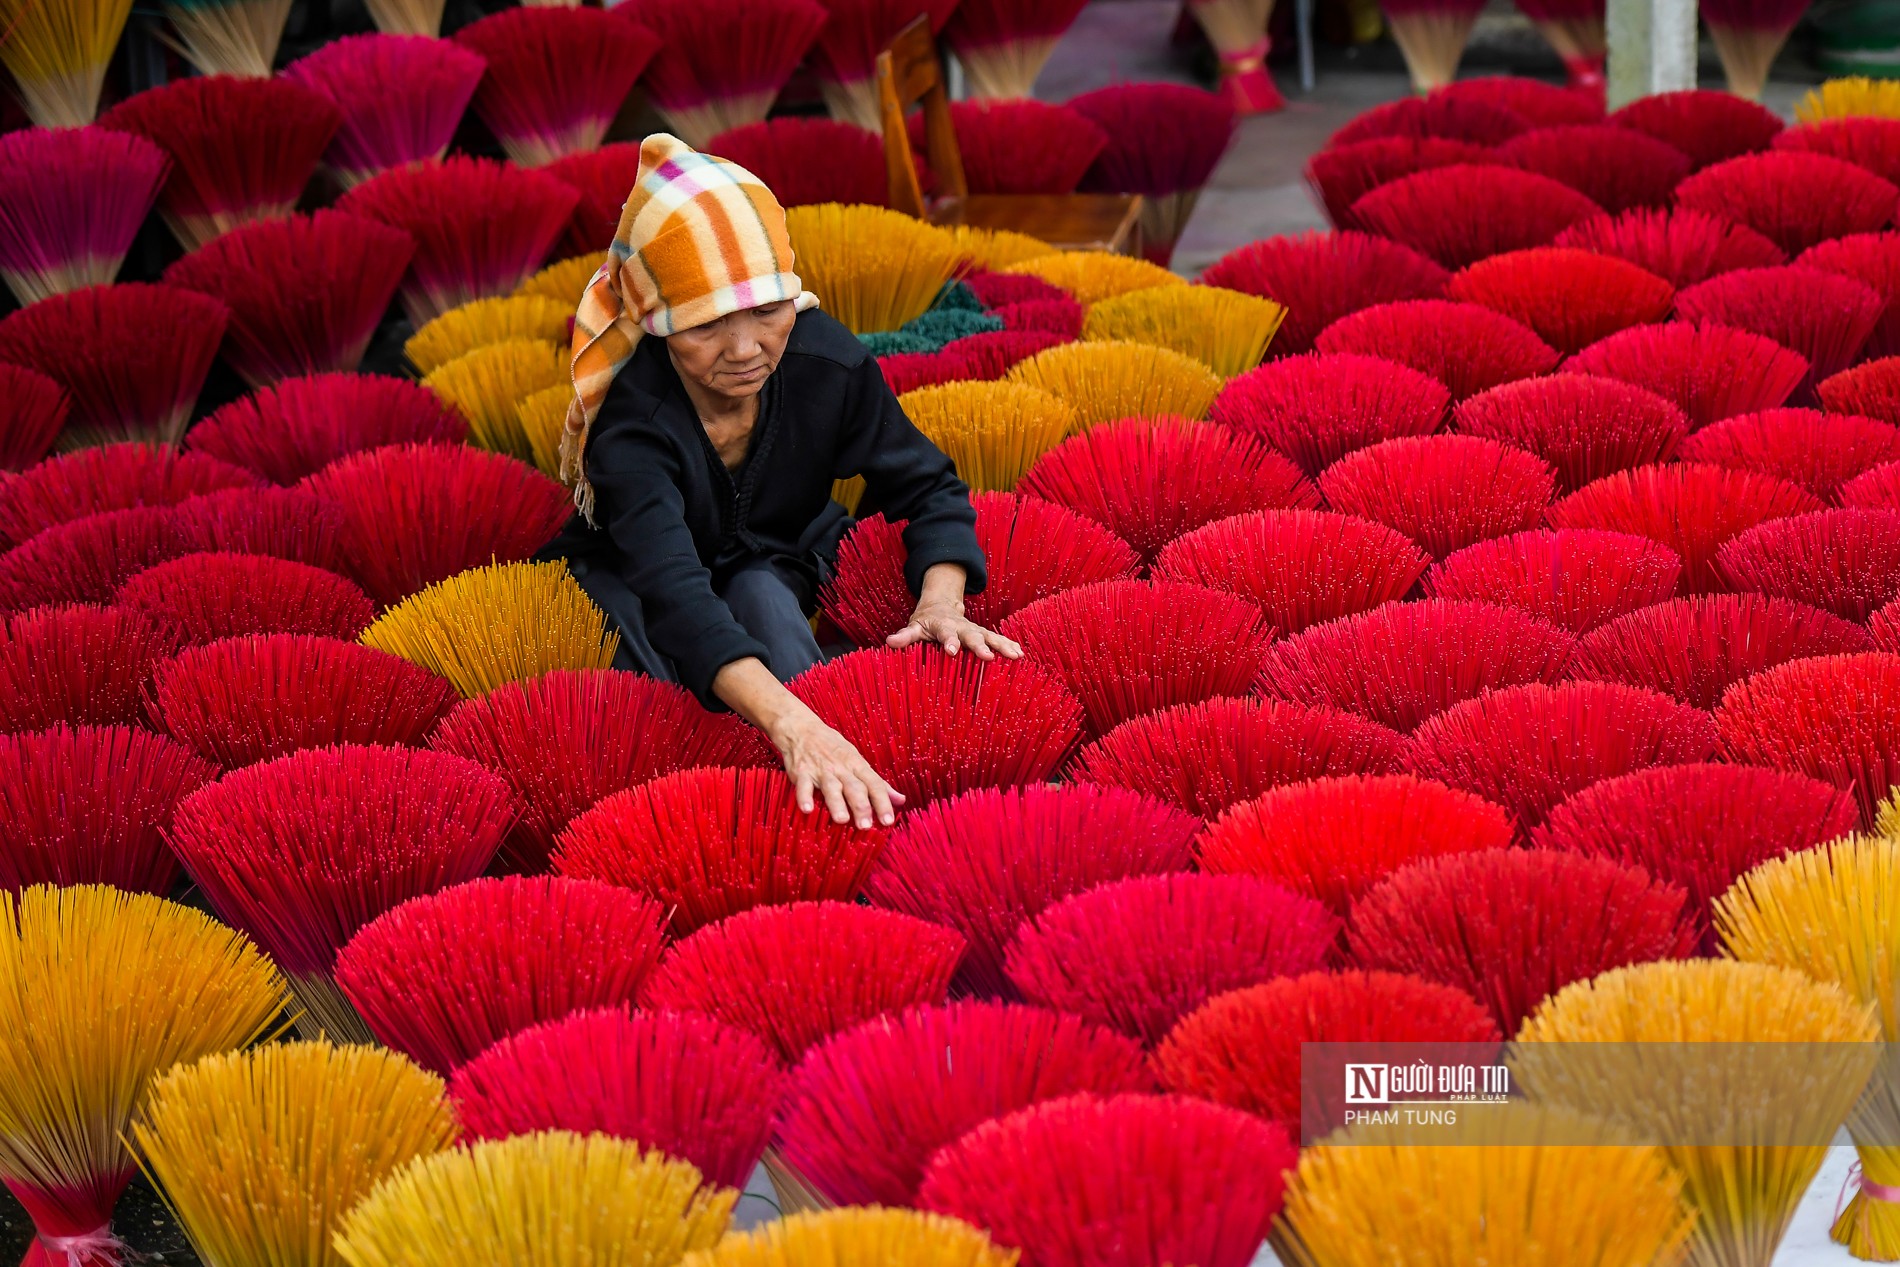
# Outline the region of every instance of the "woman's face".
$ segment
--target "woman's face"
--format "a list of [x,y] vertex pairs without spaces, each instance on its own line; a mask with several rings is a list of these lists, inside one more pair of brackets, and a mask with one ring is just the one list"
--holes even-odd
[[780,361],[795,320],[795,311],[791,302],[779,302],[741,311],[667,337],[667,345],[675,367],[683,379],[711,393],[736,400],[758,394]]

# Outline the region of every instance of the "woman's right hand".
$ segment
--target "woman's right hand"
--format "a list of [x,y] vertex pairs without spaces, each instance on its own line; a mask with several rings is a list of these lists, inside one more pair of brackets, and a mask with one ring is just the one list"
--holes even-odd
[[841,824],[850,822],[860,829],[869,829],[875,823],[892,826],[905,798],[885,781],[846,738],[808,709],[784,720],[769,736],[781,755],[787,773],[794,785],[800,811],[812,812],[820,795],[834,822]]

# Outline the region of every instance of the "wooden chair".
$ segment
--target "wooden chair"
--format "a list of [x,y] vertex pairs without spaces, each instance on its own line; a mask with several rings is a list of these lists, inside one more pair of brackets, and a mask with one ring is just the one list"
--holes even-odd
[[[1027,234],[1063,250],[1105,250],[1140,255],[1141,245],[1138,220],[1142,199],[1137,195],[1089,194],[1023,195],[970,195],[952,124],[940,64],[926,19],[920,18],[902,31],[876,61],[890,202],[895,209],[939,225],[962,225]],[[925,200],[914,159],[905,115],[921,102],[926,155],[941,191],[935,202]]]

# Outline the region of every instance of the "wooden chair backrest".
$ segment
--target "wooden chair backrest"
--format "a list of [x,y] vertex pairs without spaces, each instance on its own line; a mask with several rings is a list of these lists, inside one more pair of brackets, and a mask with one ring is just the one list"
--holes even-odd
[[876,69],[890,200],[894,209],[925,219],[927,209],[912,152],[906,117],[912,107],[921,104],[924,124],[925,152],[941,194],[955,198],[967,197],[967,185],[950,115],[948,97],[937,52],[926,17],[919,17],[895,37],[889,47],[878,55]]

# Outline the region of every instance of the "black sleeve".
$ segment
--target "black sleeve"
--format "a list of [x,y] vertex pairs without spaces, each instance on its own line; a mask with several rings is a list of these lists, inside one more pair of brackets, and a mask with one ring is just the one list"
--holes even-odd
[[870,356],[850,372],[841,431],[841,474],[862,474],[870,501],[892,520],[908,520],[903,535],[907,553],[905,577],[912,594],[920,592],[924,572],[935,563],[961,564],[967,572],[966,592],[974,594],[986,587],[986,567],[975,533],[975,517],[966,484],[957,477],[953,462],[908,419]]
[[713,589],[710,572],[701,562],[684,514],[684,501],[677,482],[678,456],[666,445],[616,435],[611,469],[589,470],[606,528],[617,548],[626,585],[640,600],[647,634],[655,650],[675,662],[681,682],[710,710],[726,708],[712,693],[713,678],[725,665],[750,656],[765,661],[769,652],[740,625]]

